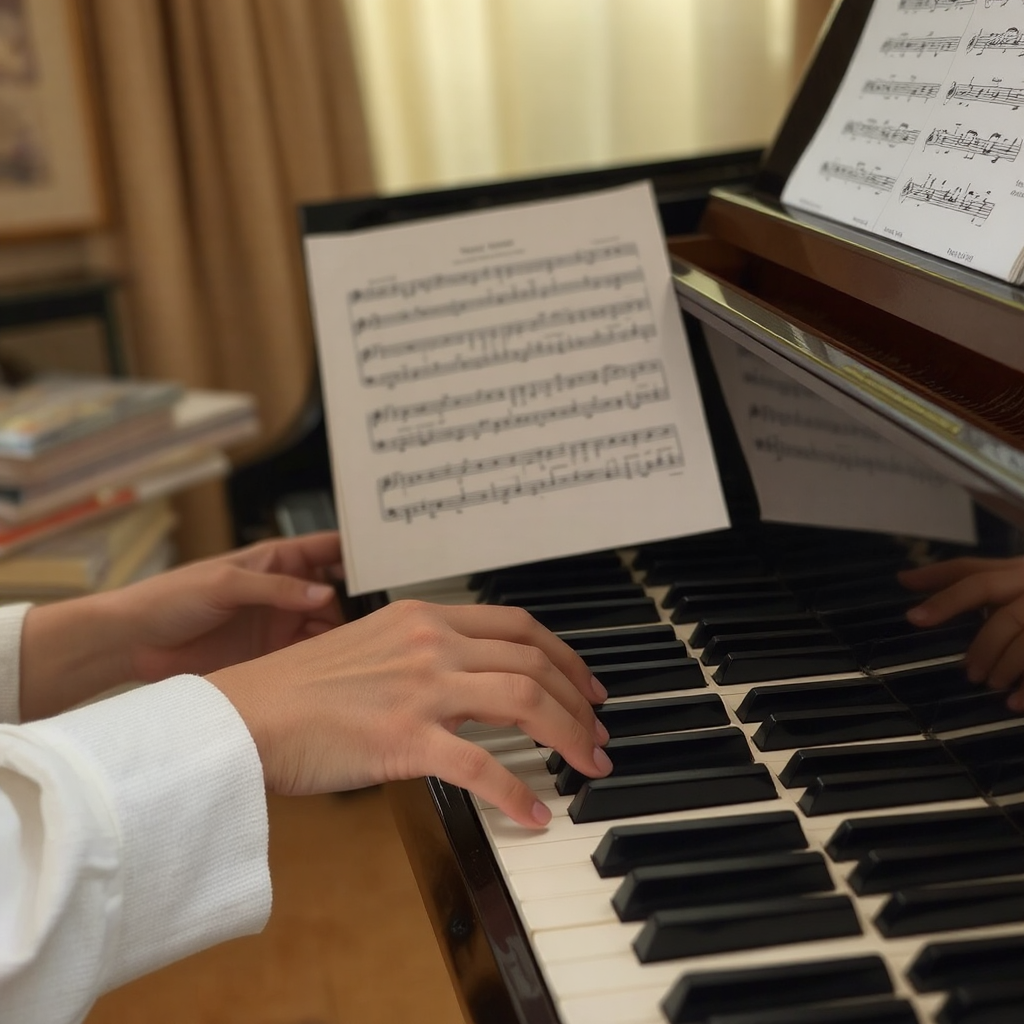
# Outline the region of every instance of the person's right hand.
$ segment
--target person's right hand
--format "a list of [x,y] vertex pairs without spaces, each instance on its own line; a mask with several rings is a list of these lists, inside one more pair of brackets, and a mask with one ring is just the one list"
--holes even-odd
[[911,590],[931,592],[929,596],[907,613],[908,621],[922,627],[936,626],[964,612],[987,610],[987,618],[965,654],[965,671],[971,681],[985,684],[994,689],[1009,690],[1008,705],[1014,712],[1024,710],[1024,558],[991,559],[963,557],[904,571],[899,574],[900,582]]
[[570,764],[590,777],[605,776],[612,768],[601,746],[609,737],[590,706],[607,695],[578,655],[521,609],[480,605],[453,608],[403,600],[359,620],[256,659],[209,674],[208,678],[232,701],[251,732],[262,761],[267,788],[277,793],[302,794],[350,789],[389,781],[433,775],[477,793],[523,825],[535,828],[547,824],[551,814],[528,787],[480,747],[454,734],[467,719],[500,726],[516,725],[540,743],[558,750]]

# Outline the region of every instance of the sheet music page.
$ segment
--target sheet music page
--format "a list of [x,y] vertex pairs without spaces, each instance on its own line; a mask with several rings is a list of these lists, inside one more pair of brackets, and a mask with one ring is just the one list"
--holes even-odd
[[1024,0],[876,0],[863,33],[831,106],[783,189],[783,202],[872,232],[1012,282],[1024,280],[1024,160],[1020,159],[1024,130]]
[[643,183],[596,194],[499,208],[358,232],[306,238],[306,253],[349,590],[359,594],[468,572],[722,528],[728,521],[650,185]]
[[767,521],[890,532],[965,543],[977,541],[972,504],[966,491],[904,452],[866,426],[722,334],[705,327],[705,335],[732,419],[757,492],[762,518]]

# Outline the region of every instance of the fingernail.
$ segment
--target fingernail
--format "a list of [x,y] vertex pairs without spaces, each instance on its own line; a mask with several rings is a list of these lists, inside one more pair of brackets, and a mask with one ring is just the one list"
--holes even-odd
[[605,751],[599,747],[596,747],[593,755],[594,764],[602,775],[607,774],[612,771],[612,763]]
[[307,587],[306,596],[310,601],[318,603],[325,601],[334,595],[334,588],[325,584],[312,584]]
[[1024,711],[1024,690],[1017,690],[1010,695],[1007,701],[1008,707],[1015,712],[1020,712]]
[[602,746],[608,742],[610,738],[610,735],[607,729],[601,721],[597,719],[596,724],[595,733],[599,742]]
[[966,662],[965,667],[965,671],[968,681],[974,684],[980,684],[983,680],[983,675],[976,666]]
[[907,611],[906,616],[909,621],[914,624],[921,625],[927,622],[929,617],[926,611],[919,606],[915,606]]
[[608,692],[595,676],[591,676],[591,684],[592,690],[598,702],[604,703],[608,696]]
[[544,803],[537,801],[533,806],[531,814],[534,821],[541,825],[546,825],[551,821],[552,813]]

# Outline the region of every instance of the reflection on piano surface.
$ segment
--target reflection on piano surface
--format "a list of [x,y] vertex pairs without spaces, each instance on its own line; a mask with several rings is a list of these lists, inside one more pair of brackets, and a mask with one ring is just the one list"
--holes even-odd
[[[495,953],[513,982],[511,1019],[625,1024],[668,1020],[740,1024],[1019,1021],[1024,990],[1024,720],[1008,712],[1004,696],[967,683],[959,657],[979,624],[973,616],[922,632],[908,625],[904,613],[918,599],[898,586],[894,573],[922,548],[881,535],[752,524],[716,534],[493,573],[416,592],[445,602],[478,599],[525,606],[578,650],[610,692],[600,716],[609,730],[613,775],[591,782],[514,730],[469,725],[466,732],[526,780],[555,812],[551,825],[540,834],[522,830],[489,805],[432,783],[445,817],[468,813],[480,823],[480,849],[459,851],[464,861],[492,854],[522,936],[490,934]],[[463,992],[474,1020],[502,1019],[492,1004],[483,1016],[476,992]]]

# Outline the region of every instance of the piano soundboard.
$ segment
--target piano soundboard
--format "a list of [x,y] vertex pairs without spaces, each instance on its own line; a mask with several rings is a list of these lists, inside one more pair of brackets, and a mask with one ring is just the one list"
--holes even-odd
[[968,683],[960,659],[981,621],[973,615],[928,631],[909,627],[904,612],[921,598],[900,588],[894,573],[911,559],[950,553],[879,535],[757,524],[697,537],[517,568],[390,593],[450,604],[478,600],[524,606],[577,650],[610,692],[598,715],[610,731],[611,777],[590,781],[517,730],[469,724],[462,731],[522,777],[554,812],[551,824],[539,833],[523,829],[475,797],[476,813],[559,1020],[566,1024],[1017,1024],[1024,1022],[1024,719],[1008,712],[1004,695]]

